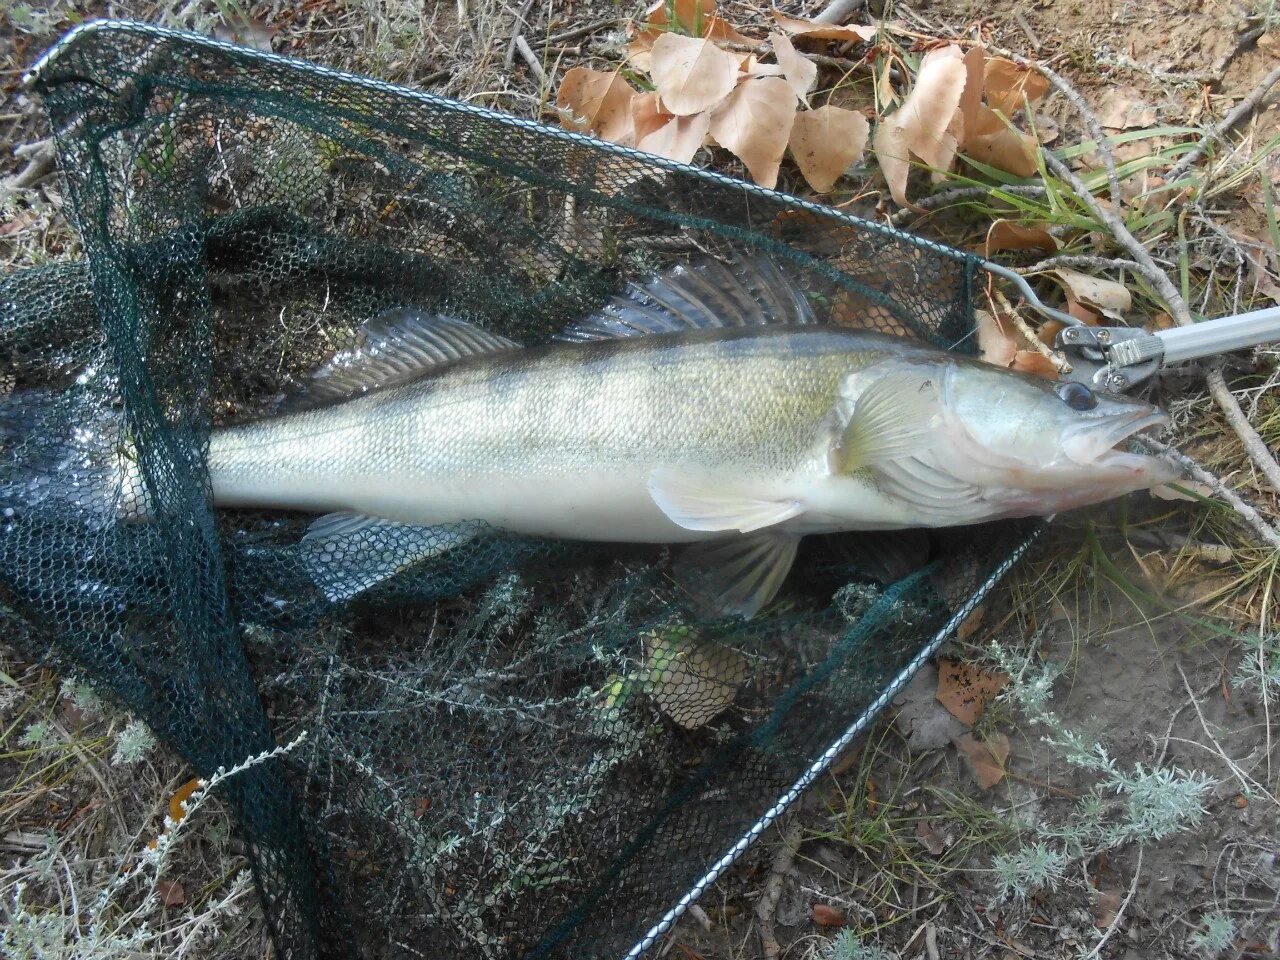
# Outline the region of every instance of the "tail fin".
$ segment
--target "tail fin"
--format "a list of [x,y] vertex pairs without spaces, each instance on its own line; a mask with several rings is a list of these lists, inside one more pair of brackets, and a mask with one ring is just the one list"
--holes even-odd
[[49,389],[29,389],[0,397],[0,518],[61,505],[100,523],[121,519],[145,519],[149,514],[144,486],[118,415],[104,410],[97,398],[75,390],[60,392]]

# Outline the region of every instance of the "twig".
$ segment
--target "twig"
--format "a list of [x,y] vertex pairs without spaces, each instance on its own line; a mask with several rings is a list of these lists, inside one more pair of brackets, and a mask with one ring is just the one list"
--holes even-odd
[[832,24],[842,24],[854,13],[866,6],[866,0],[832,0],[813,18],[813,22]]
[[601,29],[618,25],[621,21],[615,17],[600,20],[551,35],[545,39],[545,43],[549,45],[561,44],[593,33]]
[[1091,951],[1085,956],[1083,960],[1095,960],[1100,955],[1101,951],[1118,929],[1121,921],[1127,909],[1135,896],[1142,870],[1144,849],[1139,845],[1137,862],[1129,890],[1124,900],[1118,908],[1114,917],[1099,941]]
[[992,287],[991,294],[999,309],[1000,314],[1009,318],[1017,328],[1026,342],[1037,352],[1048,360],[1060,375],[1070,374],[1072,366],[1059,354],[1048,347],[1012,306],[1000,290]]
[[1205,134],[1194,148],[1183,156],[1168,172],[1164,178],[1167,183],[1174,183],[1187,173],[1192,166],[1204,156],[1213,142],[1220,139],[1257,109],[1270,90],[1280,79],[1280,66],[1270,72],[1253,90],[1249,95],[1232,109],[1218,124]]
[[1194,459],[1171,446],[1149,437],[1139,436],[1136,441],[1181,467],[1196,481],[1210,487],[1216,496],[1232,508],[1257,535],[1264,544],[1280,550],[1280,533],[1260,515],[1255,508],[1217,477],[1205,469]]
[[917,201],[914,208],[904,208],[894,213],[889,219],[892,224],[897,225],[922,210],[931,210],[955,202],[971,199],[981,199],[989,197],[995,189],[1015,195],[1033,197],[1043,196],[1047,190],[1041,185],[1013,185],[1015,186],[987,187],[963,187],[945,191],[927,196]]
[[526,24],[526,18],[533,4],[533,0],[525,0],[524,5],[515,17],[507,48],[504,57],[504,70],[509,73],[513,65],[517,45],[522,33],[522,29]]
[[1037,35],[1034,31],[1020,8],[1015,8],[1012,15],[1015,22],[1027,37],[1034,51],[1039,52],[1042,47],[1042,43]]
[[1107,258],[1084,255],[1068,255],[1067,254],[1047,258],[1025,268],[1018,268],[1018,272],[1026,274],[1035,274],[1059,268],[1101,270],[1122,270],[1137,271],[1139,265],[1131,260],[1119,258]]
[[516,49],[524,60],[540,86],[545,82],[545,72],[537,57],[523,36],[518,34],[514,42]]
[[35,145],[27,145],[26,151],[21,147],[14,150],[14,154],[20,158],[27,156],[27,162],[23,169],[5,181],[5,186],[12,190],[25,189],[35,185],[53,170],[56,156],[52,140],[44,140]]
[[775,857],[767,880],[755,906],[762,951],[769,960],[777,960],[781,953],[781,947],[776,938],[774,927],[774,915],[786,877],[791,870],[803,835],[803,824],[800,817],[793,816],[784,830],[780,847]]

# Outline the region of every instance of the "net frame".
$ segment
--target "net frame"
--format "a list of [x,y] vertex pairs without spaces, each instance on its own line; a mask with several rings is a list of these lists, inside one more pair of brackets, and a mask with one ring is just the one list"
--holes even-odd
[[[789,209],[807,212],[959,264],[970,286],[977,272],[992,267],[973,255],[900,230],[691,165],[674,162],[530,120],[294,59],[176,30],[124,21],[94,21],[74,28],[34,65],[26,81],[38,90],[53,82],[58,62],[87,40],[116,32],[145,36],[155,41],[154,52],[165,42],[230,54],[251,69],[256,65],[299,72],[312,77],[390,95],[464,118],[471,117],[595,151],[603,155],[616,156],[785,205]],[[865,730],[998,582],[1030,546],[1036,536],[1034,532],[1015,547],[945,623],[841,735],[831,742],[804,774],[785,792],[632,947],[625,957],[639,957],[652,947],[709,885],[727,870],[838,756],[859,733]],[[73,138],[78,131],[74,123],[54,132],[61,139]],[[127,83],[117,92],[124,97],[133,92]],[[145,72],[146,62],[135,63],[136,72]],[[1026,282],[1017,277],[1021,289]]]

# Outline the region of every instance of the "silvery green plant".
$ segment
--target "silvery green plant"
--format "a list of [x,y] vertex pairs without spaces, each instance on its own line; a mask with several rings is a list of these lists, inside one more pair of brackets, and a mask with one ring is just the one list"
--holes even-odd
[[1202,926],[1189,938],[1189,945],[1199,956],[1207,958],[1216,957],[1235,944],[1237,930],[1235,921],[1229,914],[1222,912],[1213,912],[1205,915],[1202,919]]
[[863,943],[860,937],[853,930],[843,930],[821,948],[818,953],[819,960],[897,960],[897,955],[878,946]]
[[1053,889],[1063,881],[1070,862],[1130,843],[1155,842],[1199,823],[1206,814],[1205,802],[1215,781],[1205,774],[1173,767],[1154,769],[1136,763],[1130,771],[1121,767],[1098,738],[1069,726],[1050,706],[1054,682],[1062,672],[1054,664],[1042,664],[993,642],[988,649],[989,658],[1011,679],[1003,695],[1042,731],[1042,741],[1050,746],[1067,762],[1096,776],[1094,785],[1078,802],[1070,817],[1062,823],[1037,825],[1033,831],[1034,840],[1022,849],[997,856],[993,864],[999,899],[1024,900],[1038,890]]

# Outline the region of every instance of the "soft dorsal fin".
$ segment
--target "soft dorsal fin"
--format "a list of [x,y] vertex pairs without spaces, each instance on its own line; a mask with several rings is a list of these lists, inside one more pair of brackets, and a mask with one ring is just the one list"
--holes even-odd
[[598,312],[570,325],[556,337],[561,341],[580,342],[631,337],[696,329],[775,325],[797,325],[817,323],[811,308],[804,296],[773,262],[758,256],[726,265],[708,257],[686,265],[681,265],[641,283],[632,283]]
[[467,358],[518,349],[515,342],[460,319],[398,307],[368,321],[360,329],[361,344],[336,354],[316,371],[304,391],[286,401],[289,409],[298,409],[325,404],[414,379],[429,371]]

